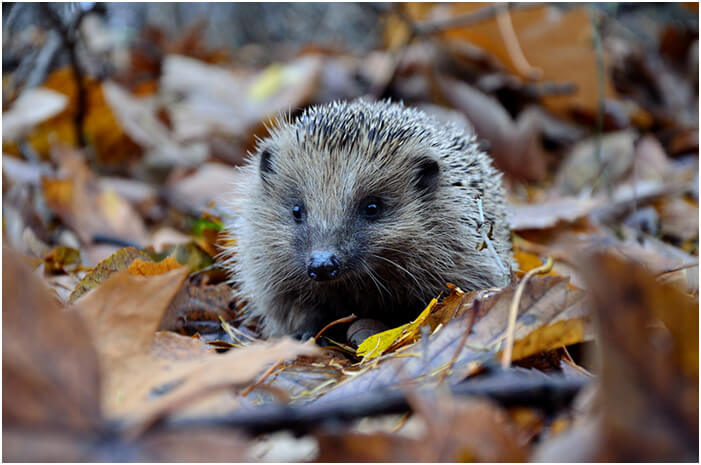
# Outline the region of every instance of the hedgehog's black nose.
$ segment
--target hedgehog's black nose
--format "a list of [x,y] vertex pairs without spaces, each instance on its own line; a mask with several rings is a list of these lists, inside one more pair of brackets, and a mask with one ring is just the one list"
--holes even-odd
[[329,252],[313,252],[311,256],[307,269],[309,277],[318,281],[325,281],[337,277],[340,272],[340,262],[334,254]]

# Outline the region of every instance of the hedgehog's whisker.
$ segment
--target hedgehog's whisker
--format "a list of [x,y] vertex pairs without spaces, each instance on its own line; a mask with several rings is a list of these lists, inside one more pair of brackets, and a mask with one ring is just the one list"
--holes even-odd
[[411,277],[416,284],[417,285],[417,289],[420,290],[421,288],[421,284],[415,275],[408,270],[392,260],[389,259],[376,254],[370,254],[372,257],[380,259],[385,261],[393,265],[399,269],[403,271],[410,277]]
[[365,261],[360,261],[361,265],[373,282],[375,286],[378,290],[380,297],[384,304],[384,295],[383,290],[387,295],[391,295],[391,294],[388,288],[383,284],[379,278],[372,269]]
[[390,251],[399,253],[405,255],[410,256],[410,257],[414,255],[412,252],[405,250],[397,249],[385,246],[382,246],[382,249]]

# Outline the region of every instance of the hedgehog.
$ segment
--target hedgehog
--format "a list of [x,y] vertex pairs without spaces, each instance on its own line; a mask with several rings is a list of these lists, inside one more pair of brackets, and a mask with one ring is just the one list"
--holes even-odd
[[487,154],[481,150],[475,136],[449,123],[445,124],[419,110],[392,101],[370,102],[362,100],[339,102],[310,107],[293,119],[289,116],[276,119],[241,169],[241,181],[235,186],[231,206],[233,219],[226,226],[233,243],[224,253],[224,263],[249,315],[259,318],[265,336],[290,335],[305,339],[329,323],[351,314],[395,325],[410,321],[451,282],[466,291],[507,285],[512,263],[510,236],[501,177]]

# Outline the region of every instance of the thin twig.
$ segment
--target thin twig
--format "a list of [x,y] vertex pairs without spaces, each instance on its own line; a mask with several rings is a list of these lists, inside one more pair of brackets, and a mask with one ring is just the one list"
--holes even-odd
[[497,4],[499,7],[496,17],[499,30],[504,42],[509,57],[517,72],[522,75],[532,80],[537,80],[541,78],[543,74],[542,70],[531,65],[527,60],[523,52],[514,29],[508,9],[508,4]]
[[576,363],[566,347],[561,347],[562,350],[566,356],[566,360],[563,361],[568,364],[573,368],[585,375],[593,378],[595,376],[583,367]]
[[[390,390],[384,389],[357,394],[331,402],[315,401],[302,405],[290,405],[270,404],[250,409],[236,411],[226,417],[168,418],[163,414],[140,430],[192,428],[199,425],[214,426],[223,426],[242,429],[253,434],[289,429],[298,434],[320,428],[326,421],[335,424],[373,415],[397,413],[403,413],[410,409],[406,394],[400,390]],[[551,411],[569,403],[580,389],[588,383],[589,379],[566,379],[560,376],[556,377],[527,376],[511,372],[490,376],[454,386],[450,388],[454,395],[471,395],[485,396],[506,407],[519,405],[536,407]],[[418,393],[433,392],[434,388],[425,388]]]
[[280,359],[272,365],[253,383],[241,391],[240,395],[244,397],[250,393],[253,389],[263,383],[282,363],[285,359]]
[[604,95],[605,89],[605,81],[603,53],[596,13],[594,5],[590,5],[590,19],[592,26],[592,33],[596,60],[598,105],[596,119],[595,154],[597,161],[602,168],[600,175],[605,185],[608,198],[611,199],[613,194],[613,190],[607,167],[602,158],[602,138],[604,117],[605,99]]
[[323,333],[329,328],[335,325],[350,322],[356,319],[358,317],[354,314],[350,315],[333,321],[322,328],[317,334],[314,338],[314,342],[316,342]]
[[[449,17],[431,20],[422,21],[413,23],[413,29],[417,35],[428,35],[437,33],[447,29],[472,25],[490,19],[498,14],[500,9],[502,8],[501,4],[492,4],[480,9]],[[508,3],[506,7],[510,10],[524,10],[542,6],[541,3]]]
[[385,80],[377,85],[370,91],[374,96],[379,98],[386,92],[394,80],[399,70],[400,65],[406,55],[409,45],[412,43],[416,36],[415,22],[402,11],[401,6],[396,3],[392,3],[391,11],[399,17],[406,25],[409,31],[404,43],[396,50],[391,54],[392,67]]
[[411,413],[409,412],[404,412],[406,413],[402,414],[396,424],[391,428],[390,432],[394,434],[395,433],[396,433],[404,426],[411,415]]
[[699,266],[699,264],[698,259],[697,261],[691,262],[684,264],[671,268],[666,269],[656,274],[655,277],[658,278],[666,274],[675,272]]
[[[385,93],[395,79],[409,45],[418,37],[429,36],[451,28],[469,26],[493,18],[502,7],[498,4],[493,4],[474,11],[445,18],[422,21],[415,21],[402,11],[401,7],[397,7],[398,4],[392,4],[392,11],[407,25],[409,32],[404,44],[393,54],[392,70],[388,74],[387,79],[373,91],[373,95],[379,96]],[[524,10],[540,6],[540,3],[507,3],[506,10]]]
[[501,365],[503,369],[507,369],[510,365],[513,352],[515,325],[517,317],[520,300],[528,280],[533,276],[540,273],[546,273],[551,270],[553,263],[553,258],[549,256],[545,264],[531,270],[526,273],[517,288],[510,306],[508,323],[506,335],[506,344],[503,352]]
[[75,132],[77,144],[81,147],[85,147],[87,144],[84,132],[84,122],[87,111],[87,90],[85,86],[85,76],[79,61],[78,54],[79,32],[82,21],[91,13],[97,10],[97,4],[90,8],[85,10],[81,10],[70,24],[66,25],[53,8],[47,3],[40,3],[42,10],[46,13],[47,17],[60,36],[62,42],[68,53],[71,67],[73,71],[77,91],[76,96],[77,101],[74,119]]

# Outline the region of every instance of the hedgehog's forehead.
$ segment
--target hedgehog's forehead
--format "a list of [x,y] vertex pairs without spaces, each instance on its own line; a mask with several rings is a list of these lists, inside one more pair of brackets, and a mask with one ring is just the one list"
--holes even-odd
[[431,149],[425,137],[420,134],[426,129],[411,125],[399,127],[389,127],[385,124],[372,125],[346,124],[335,127],[334,120],[324,120],[321,126],[308,127],[302,123],[288,125],[276,134],[274,151],[278,152],[280,168],[284,171],[290,170],[297,172],[301,168],[305,171],[312,170],[323,177],[331,175],[343,176],[352,175],[357,178],[366,176],[381,177],[390,176],[402,167],[406,166],[412,156],[421,156]]
[[383,165],[408,155],[412,148],[425,151],[427,143],[434,138],[431,127],[425,124],[418,113],[396,105],[380,104],[371,107],[366,104],[357,102],[350,104],[341,103],[306,111],[292,122],[283,125],[273,135],[282,150],[288,149],[292,156],[307,157],[324,159],[350,156],[353,161],[359,163],[379,163]]
[[394,149],[409,140],[414,140],[427,126],[421,123],[421,118],[416,112],[397,105],[383,104],[368,105],[362,102],[356,102],[351,104],[337,103],[325,107],[308,109],[292,123],[296,141],[301,147],[331,152],[344,150],[355,150],[361,153],[370,150],[382,155],[390,154]]

